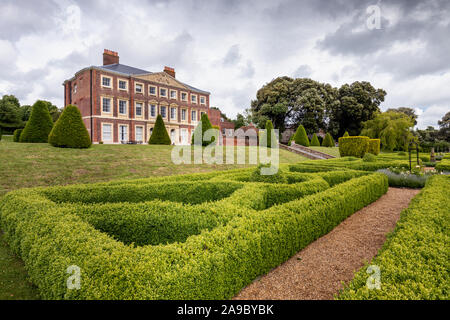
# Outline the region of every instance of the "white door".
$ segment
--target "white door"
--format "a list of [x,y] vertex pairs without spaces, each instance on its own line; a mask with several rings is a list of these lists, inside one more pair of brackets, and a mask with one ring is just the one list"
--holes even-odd
[[119,135],[120,141],[128,141],[128,137],[127,126],[121,125],[119,127]]
[[171,139],[172,144],[176,143],[176,133],[175,129],[171,129],[170,137]]
[[181,131],[181,138],[182,142],[181,140],[182,145],[187,145],[188,143],[187,139],[188,133],[186,128],[182,128]]

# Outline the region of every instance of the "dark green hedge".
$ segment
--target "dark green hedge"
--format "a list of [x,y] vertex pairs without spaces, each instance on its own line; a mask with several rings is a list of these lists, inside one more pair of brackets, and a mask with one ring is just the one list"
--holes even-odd
[[168,133],[161,115],[159,113],[158,115],[153,130],[148,142],[149,144],[164,145],[169,145],[171,144],[171,140]]
[[[387,177],[381,174],[370,174],[341,183],[331,188],[322,180],[289,185],[257,183],[235,183],[236,192],[215,202],[201,203],[195,206],[172,203],[171,209],[165,210],[167,203],[159,201],[129,204],[130,208],[125,210],[127,203],[91,204],[71,201],[113,200],[120,196],[119,190],[107,192],[109,184],[48,188],[25,189],[12,192],[3,197],[0,203],[0,226],[12,250],[22,258],[32,281],[39,289],[42,299],[229,299],[258,276],[264,274],[284,261],[319,237],[327,233],[351,214],[379,198],[387,189]],[[133,193],[146,193],[139,196],[143,201],[163,197],[158,183],[145,183],[142,178],[138,183],[118,184],[113,188],[122,188],[126,195],[121,199],[127,201],[135,199]],[[313,193],[283,204],[275,205],[265,210],[251,210],[264,185],[272,198],[262,197],[263,205],[274,204],[285,197],[295,197],[295,193]],[[67,290],[67,267],[72,265],[81,267],[81,290]],[[189,191],[185,183],[175,194],[182,196]],[[208,190],[189,189],[198,196],[207,194]],[[244,207],[239,200],[251,197],[253,199]],[[164,224],[174,228],[172,236]],[[229,188],[231,181],[222,181]],[[154,192],[160,196],[146,196]],[[134,242],[138,247],[127,245]],[[158,245],[143,245],[151,242]],[[199,185],[207,183],[200,180]]]
[[92,143],[88,132],[83,122],[81,114],[78,108],[73,105],[69,105],[64,108],[62,113],[56,122],[48,137],[48,142],[55,147],[72,148],[89,148]]
[[23,130],[24,129],[16,129],[13,134],[13,142],[19,142],[20,140],[20,136]]
[[294,142],[297,144],[308,147],[310,146],[310,142],[306,133],[306,131],[302,125],[300,125],[297,129],[293,137]]
[[39,143],[47,143],[49,134],[52,129],[53,125],[53,121],[48,109],[48,105],[43,101],[38,100],[33,106],[30,117],[25,126],[20,136],[20,142]]
[[408,208],[401,213],[401,217],[393,233],[389,235],[387,240],[382,249],[370,264],[379,266],[381,274],[381,290],[369,290],[366,286],[368,275],[366,271],[367,265],[357,272],[355,277],[339,296],[338,299],[347,300],[361,300],[450,300],[450,288],[449,247],[450,240],[449,229],[449,217],[450,200],[448,193],[450,186],[450,176],[435,176],[429,179],[424,189],[413,199]]

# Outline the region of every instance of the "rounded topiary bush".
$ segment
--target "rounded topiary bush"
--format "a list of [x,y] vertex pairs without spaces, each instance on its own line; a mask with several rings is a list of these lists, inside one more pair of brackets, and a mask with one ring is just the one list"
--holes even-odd
[[149,144],[164,145],[169,145],[171,144],[171,140],[168,133],[161,115],[159,114],[156,119],[155,125],[153,129],[152,133],[148,142]]
[[378,155],[380,152],[380,139],[370,139],[369,141],[368,148],[367,152],[372,154],[374,155]]
[[73,105],[69,105],[64,108],[62,113],[56,122],[48,137],[48,142],[55,147],[70,148],[89,148],[92,143],[88,132],[83,122],[81,114],[78,108]]
[[377,159],[376,155],[375,155],[371,153],[366,153],[363,157],[363,161],[366,162],[376,162]]
[[330,133],[327,133],[323,141],[322,142],[322,146],[327,147],[334,147],[335,145],[335,143]]
[[249,181],[254,182],[278,183],[287,183],[288,181],[286,176],[282,170],[280,168],[275,174],[271,175],[265,175],[261,174],[261,169],[265,167],[269,169],[270,165],[264,164],[260,164],[259,166],[252,171]]
[[316,134],[314,133],[312,137],[310,145],[313,146],[320,146],[320,143]]
[[211,139],[206,139],[205,140],[204,135],[207,130],[213,129],[212,125],[207,114],[203,113],[201,117],[201,123],[195,128],[194,133],[192,136],[191,143],[193,145],[198,145],[207,146],[213,142],[214,142],[216,137],[212,135]]
[[343,137],[339,138],[339,151],[341,157],[350,156],[361,158],[364,156],[368,149],[369,142],[369,138],[365,136],[351,136],[347,137]]
[[23,130],[24,129],[16,129],[13,134],[13,142],[19,142],[20,140],[20,136]]
[[53,121],[49,112],[47,104],[43,101],[38,100],[33,106],[30,117],[25,126],[20,136],[20,142],[41,143],[47,143],[49,134],[52,129],[53,125]]
[[300,145],[308,147],[310,146],[310,142],[306,133],[306,131],[302,124],[297,129],[293,139],[295,143]]

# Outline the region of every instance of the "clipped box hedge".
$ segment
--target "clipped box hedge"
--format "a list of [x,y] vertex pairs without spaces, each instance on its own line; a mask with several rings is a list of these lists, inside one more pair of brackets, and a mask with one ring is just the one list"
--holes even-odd
[[370,141],[369,137],[361,136],[350,136],[346,137],[339,137],[339,151],[341,157],[351,156],[353,157],[362,158],[368,150],[369,146],[369,141]]
[[444,159],[437,163],[435,167],[437,171],[445,171],[450,172],[450,159],[445,159],[444,157]]
[[374,155],[378,155],[380,152],[380,139],[369,139],[368,147],[367,152],[368,153],[370,153]]
[[[233,180],[233,175],[250,177],[253,169],[240,169],[214,174],[200,174],[63,187],[24,189],[8,193],[0,202],[0,226],[12,250],[23,259],[29,275],[44,299],[229,299],[255,279],[278,265],[319,237],[327,233],[351,214],[374,201],[387,191],[387,178],[383,174],[351,171],[322,172],[315,174],[284,171],[289,183],[248,182]],[[81,288],[73,291],[67,288],[67,268],[73,264],[81,268]]]
[[344,300],[362,299],[381,300],[448,300],[450,296],[450,278],[449,257],[450,253],[449,246],[450,241],[449,228],[449,216],[450,200],[448,193],[450,186],[450,176],[437,175],[432,177],[428,180],[424,189],[411,202],[408,208],[403,211],[395,229],[389,236],[382,249],[370,264],[377,265],[380,269],[381,288],[370,290],[366,287],[366,282],[369,275],[366,273],[367,265],[357,272],[354,278],[337,298]]

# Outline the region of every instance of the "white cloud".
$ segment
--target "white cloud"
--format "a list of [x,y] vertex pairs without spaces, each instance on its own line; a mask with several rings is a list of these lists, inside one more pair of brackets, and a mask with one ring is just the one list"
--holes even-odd
[[[101,64],[101,55],[104,48],[118,51],[122,63],[153,71],[161,71],[165,64],[176,68],[177,79],[211,92],[211,105],[220,107],[229,117],[247,108],[261,86],[279,76],[305,76],[337,86],[355,81],[370,81],[375,87],[385,89],[388,94],[382,108],[407,106],[424,111],[419,117],[419,126],[435,125],[448,108],[450,97],[448,87],[450,72],[434,72],[445,58],[428,48],[433,39],[444,49],[450,46],[450,39],[441,33],[449,27],[445,9],[434,9],[443,18],[438,25],[430,17],[430,9],[420,16],[413,14],[421,11],[412,5],[411,14],[404,9],[394,5],[381,13],[388,23],[383,25],[384,29],[358,38],[354,50],[362,50],[360,54],[331,53],[317,44],[328,35],[338,35],[346,30],[360,30],[365,20],[365,9],[370,1],[347,1],[343,3],[324,1],[307,2],[286,0],[266,1],[199,1],[193,0],[151,1],[147,2],[135,0],[124,2],[119,0],[99,1],[26,1],[20,6],[16,1],[6,0],[3,10],[0,14],[0,66],[3,71],[0,75],[0,94],[17,94],[22,103],[31,103],[37,99],[47,99],[62,107],[63,91],[61,83],[83,67]],[[338,49],[355,43],[351,37],[338,38],[330,36],[329,41]],[[430,66],[434,71],[428,74],[425,65],[410,67],[409,60],[426,62],[428,55],[435,58]],[[410,26],[421,32],[426,38],[417,39],[407,31]],[[409,69],[414,69],[414,76],[408,74]],[[393,40],[388,36],[390,31],[394,32]]]

